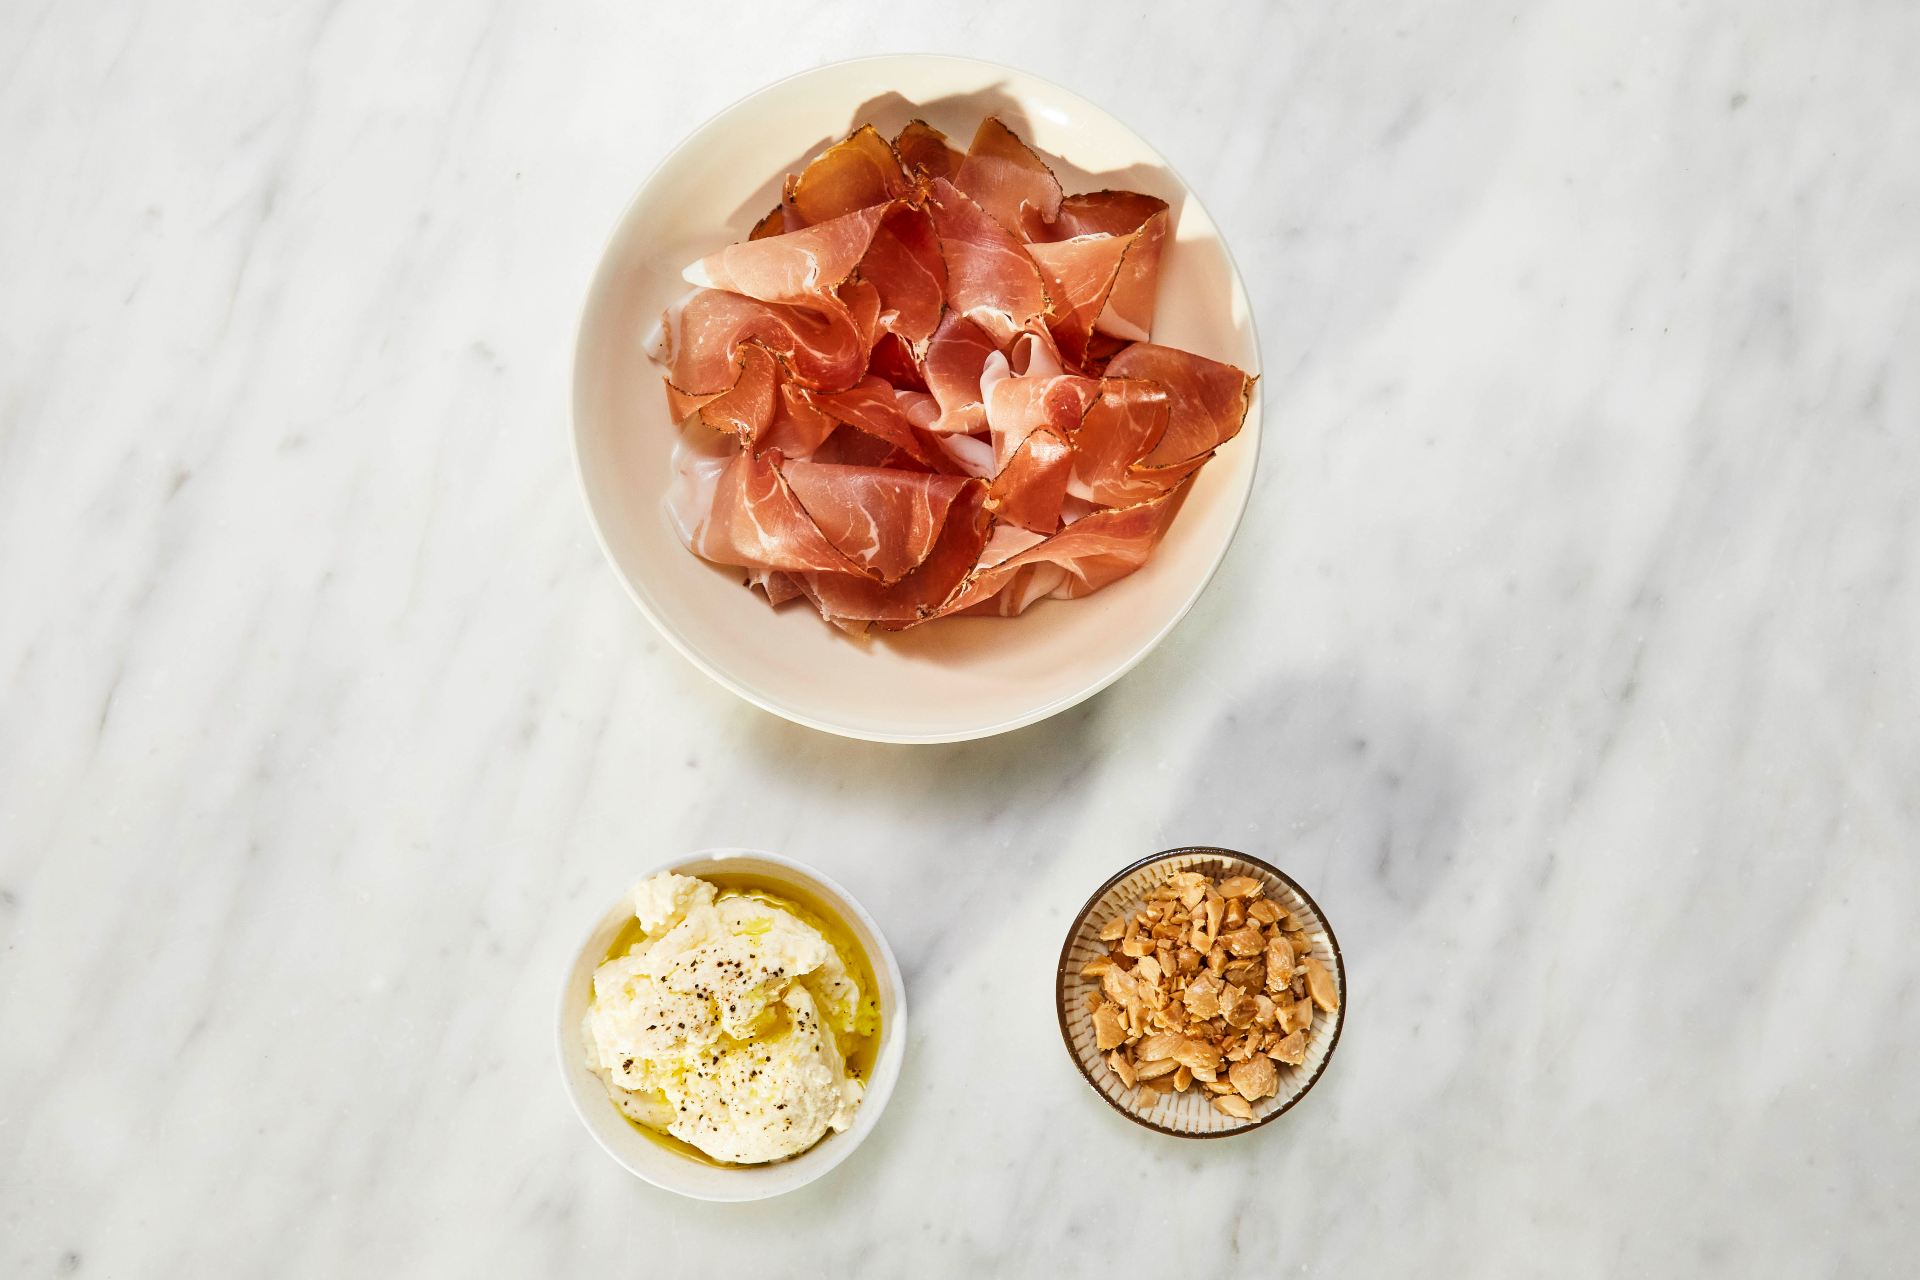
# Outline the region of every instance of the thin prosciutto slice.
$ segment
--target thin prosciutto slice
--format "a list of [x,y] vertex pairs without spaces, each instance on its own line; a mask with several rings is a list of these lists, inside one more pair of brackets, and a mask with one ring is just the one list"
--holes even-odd
[[1169,409],[1167,428],[1152,449],[1138,461],[1143,468],[1178,465],[1206,456],[1237,434],[1244,420],[1252,393],[1253,380],[1237,368],[1176,349],[1143,342],[1128,346],[1106,364],[1108,377],[1144,379],[1161,385],[1167,393]]
[[910,121],[890,140],[865,125],[785,179],[781,201],[738,243],[714,248],[685,272],[695,289],[670,309],[651,352],[663,367],[669,411],[682,429],[667,512],[690,550],[731,567],[774,607],[802,599],[846,631],[907,629],[941,617],[1014,617],[1043,599],[1086,596],[1144,565],[1193,489],[1196,473],[1242,428],[1254,382],[1239,369],[1148,340],[1172,212],[1160,198],[1127,191],[1064,194],[1051,166],[997,119],[981,121],[964,153],[926,121]]
[[952,184],[1015,236],[1029,239],[1025,229],[1053,222],[1064,200],[1061,186],[1049,167],[996,117],[988,117],[980,123],[967,154],[952,174]]
[[811,161],[800,174],[788,178],[780,207],[784,230],[793,231],[882,203],[906,190],[907,179],[891,146],[869,125],[864,125]]
[[1139,568],[1159,544],[1190,489],[1190,482],[1150,500],[1127,507],[1101,509],[1081,518],[1058,533],[975,573],[937,611],[940,616],[980,608],[1026,569],[1050,564],[1060,573],[1056,583],[1046,594],[1061,598],[1076,598],[1100,589]]
[[1022,242],[946,179],[934,179],[930,186],[930,208],[948,273],[948,305],[973,321],[1002,345],[1040,323],[1047,310],[1047,293],[1039,271]]

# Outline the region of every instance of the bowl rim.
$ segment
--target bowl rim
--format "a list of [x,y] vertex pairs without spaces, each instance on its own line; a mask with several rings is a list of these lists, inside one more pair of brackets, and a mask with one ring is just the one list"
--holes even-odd
[[[853,1126],[841,1134],[830,1134],[811,1147],[784,1160],[758,1165],[716,1165],[721,1171],[748,1174],[799,1169],[833,1137],[846,1138],[822,1158],[805,1165],[805,1174],[764,1188],[743,1187],[743,1195],[706,1195],[637,1167],[606,1141],[585,1112],[590,1103],[570,1067],[582,1047],[580,1027],[569,1023],[567,1008],[576,976],[595,931],[622,899],[611,897],[578,935],[578,941],[569,948],[556,1003],[556,1062],[571,1109],[596,1146],[631,1176],[659,1189],[691,1199],[715,1203],[747,1203],[791,1193],[823,1177],[845,1162],[878,1126],[895,1089],[905,1060],[909,1019],[909,994],[893,948],[876,920],[845,887],[819,868],[773,851],[741,846],[720,846],[690,851],[647,868],[626,883],[625,896],[642,880],[698,862],[751,858],[778,865],[809,881],[871,933],[879,954],[866,957],[878,975],[883,973],[896,996],[885,1025],[886,1036]],[[611,1106],[603,1086],[593,1097]],[[693,1161],[674,1152],[676,1160]]]
[[661,612],[654,610],[619,564],[593,503],[586,473],[580,411],[586,325],[606,264],[631,215],[663,169],[719,121],[750,102],[793,82],[872,62],[940,61],[1011,73],[1039,83],[1110,118],[1137,139],[1215,229],[1215,241],[1226,260],[1240,294],[1247,299],[1246,322],[1256,358],[1255,380],[1265,377],[1257,315],[1243,273],[1224,232],[1193,186],[1140,130],[1114,112],[1053,79],[1012,64],[955,54],[895,52],[841,59],[782,76],[740,96],[706,117],[658,159],[629,197],[604,238],[589,274],[575,322],[567,420],[575,483],[602,556],[632,603],[676,652],[720,686],[753,705],[798,725],[850,739],[909,745],[935,745],[995,737],[1055,716],[1099,694],[1135,669],[1186,619],[1217,575],[1243,526],[1259,481],[1266,402],[1257,388],[1258,415],[1252,437],[1246,488],[1220,547],[1185,599],[1164,624],[1126,660],[1083,687],[992,725],[919,733],[864,729],[818,718],[784,704],[777,696],[722,670],[693,647]]
[[[1056,1014],[1064,1048],[1085,1083],[1106,1104],[1127,1119],[1150,1130],[1174,1137],[1199,1140],[1235,1137],[1255,1131],[1284,1115],[1308,1095],[1324,1074],[1338,1046],[1345,1025],[1349,991],[1342,953],[1330,920],[1318,903],[1294,878],[1264,859],[1222,846],[1188,845],[1165,850],[1142,857],[1120,869],[1095,889],[1069,925],[1060,950],[1055,979]],[[1317,915],[1326,934],[1339,979],[1341,1000],[1326,1053],[1305,1084],[1284,1103],[1257,1119],[1234,1128],[1195,1133],[1178,1130],[1139,1115],[1121,1105],[1101,1089],[1074,1046],[1066,1012],[1065,984],[1070,975],[1069,957],[1076,937],[1096,906],[1114,886],[1132,874],[1161,861],[1184,856],[1209,856],[1233,858],[1258,867],[1274,876],[1299,895]]]

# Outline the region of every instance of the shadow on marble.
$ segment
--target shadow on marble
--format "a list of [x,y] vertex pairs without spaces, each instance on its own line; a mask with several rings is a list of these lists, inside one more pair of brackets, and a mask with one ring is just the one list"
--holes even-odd
[[1294,875],[1323,905],[1347,948],[1367,935],[1394,931],[1421,910],[1456,859],[1466,787],[1453,743],[1441,728],[1370,682],[1359,670],[1334,667],[1315,679],[1287,678],[1266,682],[1235,698],[1201,744],[1158,832],[1161,846],[1212,843],[1261,856]]

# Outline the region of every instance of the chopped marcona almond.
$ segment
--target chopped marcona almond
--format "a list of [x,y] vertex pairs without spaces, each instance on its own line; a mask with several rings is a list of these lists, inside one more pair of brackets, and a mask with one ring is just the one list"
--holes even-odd
[[1278,1087],[1278,1073],[1270,1059],[1262,1055],[1256,1055],[1233,1065],[1229,1072],[1230,1086],[1249,1102],[1257,1101],[1275,1093]]
[[1268,946],[1267,939],[1258,926],[1243,926],[1226,934],[1221,940],[1233,956],[1243,959],[1261,954]]
[[1334,1012],[1338,1007],[1338,996],[1331,975],[1316,958],[1310,956],[1305,959],[1307,983],[1314,1005],[1324,1012]]
[[1272,1058],[1295,1066],[1302,1065],[1305,1057],[1305,1033],[1296,1029],[1284,1038],[1268,1052]]
[[1097,1045],[1109,1068],[1143,1110],[1158,1104],[1169,1089],[1185,1093],[1195,1088],[1225,1114],[1250,1121],[1259,1103],[1280,1093],[1280,1066],[1303,1065],[1316,1010],[1329,1015],[1340,1007],[1334,975],[1312,954],[1309,940],[1284,907],[1264,896],[1264,884],[1252,875],[1222,878],[1181,870],[1148,892],[1138,909],[1109,918],[1097,933],[1105,951],[1085,964],[1081,975],[1099,988],[1085,994]]
[[1212,1097],[1213,1106],[1227,1115],[1244,1120],[1251,1120],[1255,1116],[1249,1103],[1236,1094],[1229,1093]]
[[1094,1012],[1092,1020],[1096,1036],[1097,1048],[1103,1052],[1115,1049],[1126,1041],[1126,1032],[1114,1007],[1103,1002]]
[[1189,1014],[1194,1018],[1204,1020],[1217,1016],[1220,1011],[1219,997],[1220,985],[1210,972],[1199,976],[1186,987],[1183,1000]]
[[1184,1038],[1176,1034],[1158,1033],[1141,1039],[1136,1050],[1137,1056],[1143,1061],[1167,1060],[1172,1058],[1174,1050]]

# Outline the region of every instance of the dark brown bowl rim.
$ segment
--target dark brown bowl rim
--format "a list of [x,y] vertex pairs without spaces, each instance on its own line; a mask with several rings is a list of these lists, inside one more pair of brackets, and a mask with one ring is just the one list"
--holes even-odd
[[[1238,1136],[1255,1131],[1288,1112],[1311,1092],[1328,1067],[1345,1028],[1349,992],[1342,953],[1329,918],[1312,896],[1292,877],[1264,859],[1220,846],[1183,846],[1144,856],[1114,873],[1093,892],[1069,926],[1060,951],[1055,987],[1057,1017],[1064,1047],[1088,1087],[1111,1108],[1138,1125],[1169,1136],[1191,1139],[1212,1139]],[[1237,859],[1262,868],[1286,884],[1314,910],[1326,934],[1339,977],[1341,1001],[1326,1054],[1305,1084],[1287,1101],[1260,1118],[1231,1129],[1200,1133],[1183,1132],[1133,1113],[1102,1090],[1075,1050],[1067,1023],[1065,984],[1070,975],[1068,958],[1075,938],[1093,909],[1117,883],[1145,867],[1164,860],[1187,856],[1208,856]]]

